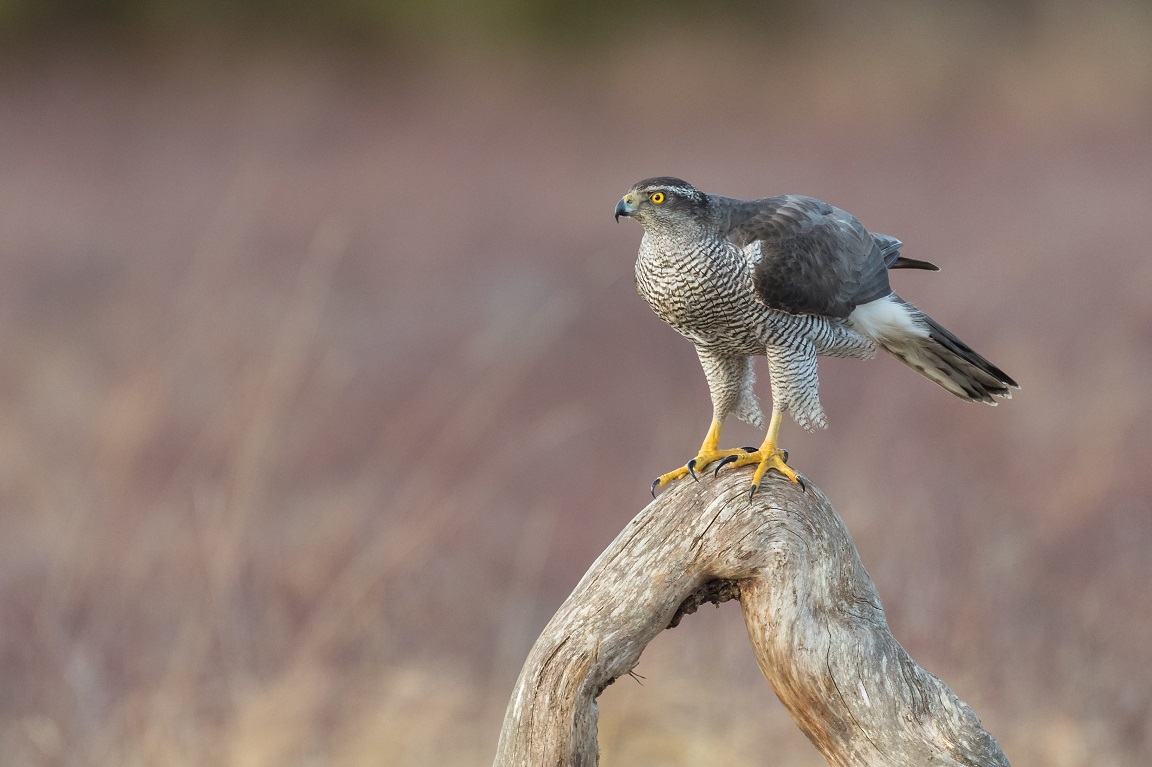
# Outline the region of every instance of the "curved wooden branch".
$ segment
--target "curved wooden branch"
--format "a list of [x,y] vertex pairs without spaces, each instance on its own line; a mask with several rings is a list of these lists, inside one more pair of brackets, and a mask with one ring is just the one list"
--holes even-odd
[[647,642],[705,602],[739,598],[759,667],[797,724],[833,767],[877,767],[949,765],[1008,767],[1008,761],[972,711],[943,682],[921,669],[891,635],[875,588],[840,517],[816,487],[804,490],[780,477],[766,482],[752,503],[747,500],[748,472],[734,471],[715,479],[679,482],[634,518],[589,570],[541,634],[523,668],[507,710],[495,761],[495,767],[592,766],[598,762],[596,698],[609,684],[635,667]]

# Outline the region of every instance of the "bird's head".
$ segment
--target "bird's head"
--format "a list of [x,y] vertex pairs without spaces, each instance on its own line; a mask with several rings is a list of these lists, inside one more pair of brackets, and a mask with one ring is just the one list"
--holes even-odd
[[615,210],[616,221],[622,216],[634,218],[647,229],[679,225],[691,222],[698,223],[709,207],[707,196],[683,180],[672,177],[656,177],[637,182],[617,204]]

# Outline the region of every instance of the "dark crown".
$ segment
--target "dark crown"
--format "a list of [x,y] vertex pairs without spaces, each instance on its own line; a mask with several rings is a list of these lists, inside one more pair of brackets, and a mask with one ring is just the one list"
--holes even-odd
[[691,184],[681,179],[674,177],[654,177],[640,181],[633,185],[633,189],[638,189],[658,187],[665,188],[679,188],[685,190],[697,191]]

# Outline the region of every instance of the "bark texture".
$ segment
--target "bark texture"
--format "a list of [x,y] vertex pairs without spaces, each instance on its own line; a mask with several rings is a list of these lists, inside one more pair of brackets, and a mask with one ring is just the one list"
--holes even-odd
[[918,666],[890,633],[877,592],[840,517],[816,487],[801,488],[772,474],[752,502],[747,499],[749,471],[734,471],[698,483],[683,479],[638,514],[593,565],[538,638],[523,668],[505,716],[494,767],[588,767],[598,762],[596,697],[614,680],[634,669],[647,642],[705,602],[739,598],[758,665],[800,728],[834,767],[1009,766],[1006,757],[969,707],[941,681]]

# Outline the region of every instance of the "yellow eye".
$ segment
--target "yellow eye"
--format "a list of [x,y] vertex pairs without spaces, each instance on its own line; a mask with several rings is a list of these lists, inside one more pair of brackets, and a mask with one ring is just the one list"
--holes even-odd
[[664,202],[666,196],[661,192],[657,191],[652,194],[650,198],[653,203],[658,205]]

